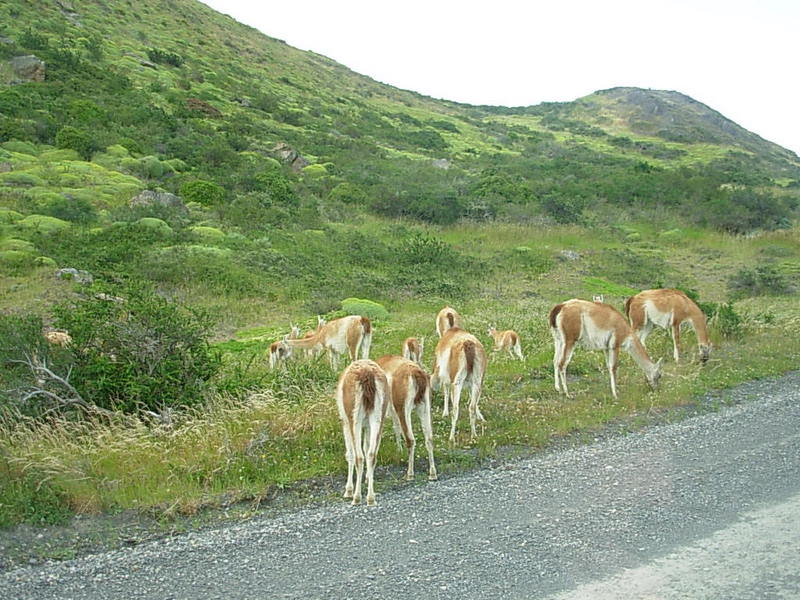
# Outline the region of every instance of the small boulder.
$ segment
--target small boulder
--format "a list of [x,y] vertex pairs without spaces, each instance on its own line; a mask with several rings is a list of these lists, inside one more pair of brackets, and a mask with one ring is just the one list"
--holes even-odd
[[582,257],[578,252],[571,250],[561,250],[558,254],[558,259],[566,261],[574,261],[578,260]]
[[296,150],[292,148],[287,144],[283,143],[279,143],[272,149],[272,153],[283,162],[290,165],[294,172],[298,172],[311,163]]
[[197,98],[186,98],[186,107],[189,111],[201,113],[209,117],[214,118],[222,117],[222,112],[218,109],[207,102],[204,101]]
[[55,274],[57,278],[62,279],[71,280],[81,284],[91,284],[93,281],[93,276],[88,271],[71,268],[62,268],[57,270]]
[[143,207],[160,206],[173,208],[186,213],[187,208],[184,202],[177,195],[167,192],[162,192],[150,190],[144,190],[129,201],[129,207]]
[[12,57],[9,62],[12,72],[12,76],[9,83],[14,84],[33,82],[45,82],[45,62],[33,55]]

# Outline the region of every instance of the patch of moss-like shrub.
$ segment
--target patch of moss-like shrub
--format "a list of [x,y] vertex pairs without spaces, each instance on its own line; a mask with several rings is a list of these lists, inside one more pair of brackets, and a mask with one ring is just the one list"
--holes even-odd
[[4,251],[9,250],[28,252],[35,252],[35,247],[30,241],[14,238],[11,238],[0,241],[0,250]]
[[15,223],[23,219],[24,217],[22,214],[16,211],[8,209],[0,208],[0,224],[10,224]]
[[59,148],[65,148],[75,150],[80,156],[86,160],[91,159],[92,154],[101,148],[98,145],[91,134],[87,131],[70,126],[64,126],[56,135],[56,146]]
[[314,179],[326,176],[328,175],[328,172],[323,165],[317,164],[309,165],[303,168],[302,171],[304,176]]
[[57,264],[55,260],[49,257],[45,256],[37,256],[33,262],[34,266],[41,268],[57,268]]
[[39,157],[41,161],[49,162],[64,161],[79,161],[81,158],[76,150],[70,149],[56,149],[42,152]]
[[180,189],[180,196],[187,202],[196,202],[207,206],[211,206],[221,203],[224,198],[225,193],[223,188],[212,182],[201,180],[189,182],[182,185]]
[[342,300],[341,305],[343,310],[350,315],[358,315],[365,316],[372,320],[384,320],[389,317],[389,313],[384,306],[371,300],[352,297]]
[[142,217],[135,222],[137,226],[146,228],[162,236],[167,237],[174,233],[172,227],[162,219],[151,217]]
[[17,250],[0,250],[0,268],[5,272],[15,274],[26,270],[33,265],[33,256],[28,252]]
[[32,214],[19,221],[19,225],[27,229],[35,230],[44,233],[51,233],[63,230],[71,227],[68,222],[55,217],[37,214]]
[[35,145],[29,142],[15,140],[11,140],[0,144],[0,147],[11,152],[15,152],[32,156],[37,156],[38,153]]
[[47,184],[43,179],[27,171],[12,171],[10,172],[0,174],[0,182],[6,185],[21,186],[43,186]]
[[189,228],[190,232],[197,237],[200,238],[211,241],[222,241],[225,237],[225,233],[221,230],[217,228],[208,226],[194,226]]

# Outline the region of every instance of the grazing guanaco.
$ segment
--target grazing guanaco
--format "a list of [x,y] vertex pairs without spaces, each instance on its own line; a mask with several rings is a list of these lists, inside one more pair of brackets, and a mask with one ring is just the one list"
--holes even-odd
[[366,317],[355,315],[336,319],[320,326],[314,334],[306,338],[286,341],[293,349],[303,349],[317,351],[326,350],[328,354],[331,366],[334,370],[338,370],[338,358],[340,354],[348,353],[351,361],[357,360],[360,348],[361,359],[368,359],[372,336],[372,328],[370,320]]
[[461,316],[453,308],[446,306],[439,311],[436,318],[436,330],[440,339],[447,330],[454,327],[463,328],[463,321]]
[[655,289],[643,291],[627,300],[625,304],[625,310],[633,329],[644,345],[654,326],[671,330],[674,361],[679,362],[679,352],[680,330],[682,324],[688,321],[694,330],[697,339],[701,362],[706,362],[709,358],[712,345],[708,335],[706,317],[698,306],[683,292],[677,289]]
[[503,350],[507,351],[512,358],[517,357],[520,361],[524,360],[521,349],[520,338],[518,334],[513,330],[498,331],[493,325],[488,328],[488,333],[494,342],[493,353]]
[[452,393],[453,409],[451,423],[450,442],[454,441],[458,417],[461,391],[465,385],[469,385],[470,393],[469,413],[472,439],[476,437],[476,420],[486,422],[478,407],[487,363],[486,354],[483,345],[476,337],[460,328],[451,328],[443,334],[436,347],[432,377],[433,390],[443,386],[444,400],[443,417],[449,414],[449,401]]
[[[321,328],[321,327],[327,323],[326,319],[319,315],[317,316],[318,322],[317,326],[315,330],[310,330],[303,334],[301,339],[307,339],[311,337],[317,333]],[[312,348],[310,349],[305,349],[305,354],[306,358],[315,358],[319,351]],[[299,335],[295,337],[301,337]]]
[[[336,390],[336,400],[344,437],[348,470],[347,482],[344,493],[345,498],[352,498],[352,505],[360,504],[363,470],[366,459],[367,494],[366,501],[368,506],[375,505],[374,480],[374,470],[378,451],[380,444],[383,421],[389,402],[389,394],[387,378],[380,366],[371,360],[358,360],[347,366],[339,378]],[[362,436],[364,428],[368,430],[362,446]],[[356,477],[354,486],[353,479],[354,468]]]
[[653,363],[641,342],[620,312],[610,305],[576,299],[572,299],[553,307],[549,314],[549,322],[555,348],[553,363],[554,367],[555,389],[569,397],[566,379],[566,371],[578,341],[589,350],[604,350],[611,384],[612,394],[617,399],[616,375],[620,347],[628,352],[643,371],[650,386],[655,388],[660,378],[662,360]]
[[291,357],[292,352],[292,348],[288,342],[289,338],[289,335],[285,335],[281,340],[273,342],[270,346],[269,353],[269,363],[271,369],[275,369],[280,364],[282,364]]
[[412,361],[422,366],[422,359],[424,347],[424,337],[417,338],[415,337],[409,337],[404,340],[402,350],[402,357]]
[[411,413],[416,410],[421,424],[429,461],[429,480],[437,480],[437,473],[434,460],[431,414],[431,389],[429,376],[417,363],[397,355],[386,355],[377,360],[378,365],[384,370],[388,382],[390,399],[389,412],[392,416],[396,438],[399,446],[401,435],[405,443],[408,453],[407,480],[414,480],[414,461],[416,441],[411,424]]

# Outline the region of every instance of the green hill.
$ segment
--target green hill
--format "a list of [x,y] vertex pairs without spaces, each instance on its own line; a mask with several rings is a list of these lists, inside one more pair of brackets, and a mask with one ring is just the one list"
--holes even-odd
[[[474,106],[433,99],[376,82],[317,54],[300,51],[190,0],[7,0],[0,5],[0,502],[0,525],[58,522],[73,513],[133,508],[189,515],[208,504],[266,497],[265,489],[340,472],[341,433],[331,398],[337,375],[321,361],[293,361],[286,369],[268,370],[267,348],[298,323],[304,331],[317,327],[317,314],[332,318],[368,307],[376,320],[372,356],[397,352],[407,335],[425,336],[428,365],[435,337],[433,317],[445,303],[458,308],[470,329],[489,346],[486,327],[513,328],[520,334],[526,359],[513,363],[492,357],[482,403],[488,430],[468,452],[445,445],[449,424],[435,418],[437,462],[443,473],[464,468],[502,448],[539,446],[558,435],[683,403],[706,391],[796,367],[800,324],[795,292],[800,284],[800,160],[793,153],[750,133],[711,109],[677,92],[615,88],[569,102],[523,107]],[[616,307],[637,289],[678,286],[695,294],[712,319],[713,356],[709,366],[669,363],[659,392],[646,393],[636,368],[624,357],[620,372],[621,402],[611,401],[602,357],[580,351],[570,367],[576,398],[562,399],[552,389],[552,341],[545,316],[556,301],[599,294]],[[42,326],[67,329],[74,340],[67,348],[45,345]],[[653,334],[647,349],[671,357],[667,336]],[[381,464],[402,461],[392,444],[383,444]]]
[[[44,81],[0,87],[0,140],[68,148],[108,170],[140,179],[140,188],[158,186],[173,192],[197,178],[222,186],[226,204],[243,195],[276,205],[268,216],[277,223],[310,219],[289,202],[272,199],[271,184],[262,177],[274,157],[291,163],[291,183],[299,204],[319,213],[320,204],[393,216],[408,216],[434,222],[452,222],[462,217],[518,219],[544,215],[560,220],[577,220],[584,210],[598,204],[624,205],[626,210],[646,211],[654,205],[680,206],[692,222],[735,230],[775,226],[793,212],[800,170],[797,156],[748,132],[707,107],[679,93],[627,88],[608,89],[575,101],[520,108],[477,107],[435,100],[372,81],[322,56],[297,50],[195,2],[58,2],[4,2],[0,49],[6,82],[14,79],[9,60],[31,54],[45,61]],[[64,194],[53,173],[46,182],[17,143],[4,152],[5,185]],[[126,202],[133,188],[128,179],[98,173],[93,180],[109,186],[89,202],[98,210]],[[724,185],[747,186],[754,198],[746,199]],[[754,203],[775,206],[770,214],[755,217]]]

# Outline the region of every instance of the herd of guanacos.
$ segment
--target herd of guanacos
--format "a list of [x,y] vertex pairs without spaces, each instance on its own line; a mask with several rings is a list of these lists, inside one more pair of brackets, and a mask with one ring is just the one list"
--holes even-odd
[[[348,473],[344,495],[355,505],[360,504],[363,472],[366,463],[367,505],[375,505],[374,471],[384,418],[389,414],[393,421],[398,447],[404,442],[408,453],[406,479],[414,479],[415,438],[411,426],[411,414],[416,411],[420,420],[429,460],[429,480],[437,479],[433,450],[431,415],[431,390],[441,388],[444,396],[443,416],[449,416],[452,398],[450,441],[454,443],[462,389],[468,386],[471,439],[477,437],[476,422],[485,422],[479,403],[487,362],[486,352],[479,339],[464,329],[462,317],[449,305],[438,312],[436,319],[437,343],[431,375],[422,366],[423,340],[411,337],[404,341],[401,355],[386,355],[374,361],[369,359],[373,327],[367,317],[349,316],[328,322],[320,318],[317,329],[301,337],[298,328],[270,346],[270,364],[273,368],[291,356],[294,350],[303,350],[308,354],[327,352],[333,369],[337,369],[339,355],[348,352],[351,362],[340,375],[336,389],[336,401],[342,424]],[[688,321],[696,332],[701,362],[708,361],[711,348],[705,315],[687,295],[678,289],[655,289],[641,292],[625,301],[625,316],[598,296],[591,301],[572,299],[553,306],[548,317],[555,348],[553,361],[555,389],[568,396],[566,370],[578,342],[587,349],[604,351],[613,395],[617,399],[616,374],[620,349],[627,351],[642,370],[651,388],[658,386],[663,358],[654,363],[643,344],[655,326],[671,330],[674,360],[680,359],[678,349],[681,325]],[[495,342],[494,351],[506,351],[513,357],[523,360],[519,334],[512,330],[499,331],[491,326],[488,332]]]

